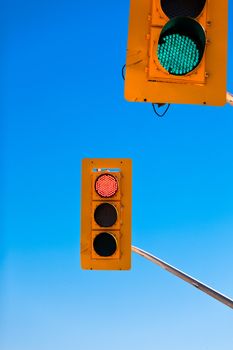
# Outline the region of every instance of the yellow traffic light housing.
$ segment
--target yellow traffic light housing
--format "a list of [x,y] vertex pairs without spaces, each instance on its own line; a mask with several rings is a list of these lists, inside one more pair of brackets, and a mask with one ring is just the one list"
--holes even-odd
[[82,162],[81,226],[81,265],[83,269],[110,270],[126,270],[131,268],[131,229],[132,185],[132,165],[130,159],[101,159],[97,158],[91,159],[85,158]]
[[206,0],[131,0],[125,82],[125,98],[130,101],[161,103],[178,103],[220,105],[226,104],[226,70],[228,1]]

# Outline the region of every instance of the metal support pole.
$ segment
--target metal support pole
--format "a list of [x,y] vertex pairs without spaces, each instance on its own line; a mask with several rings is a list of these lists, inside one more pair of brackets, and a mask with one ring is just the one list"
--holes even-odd
[[163,261],[156,257],[141,249],[134,246],[132,246],[132,251],[142,256],[171,273],[182,279],[188,283],[192,285],[198,289],[216,299],[222,303],[233,309],[233,300],[215,290],[195,279],[181,271]]
[[232,94],[228,92],[227,91],[226,98],[228,103],[232,106],[233,106],[233,94]]

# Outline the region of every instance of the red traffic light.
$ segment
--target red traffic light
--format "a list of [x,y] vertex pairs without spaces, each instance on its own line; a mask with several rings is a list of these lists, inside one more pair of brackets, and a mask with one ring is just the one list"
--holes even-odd
[[113,196],[117,193],[118,189],[118,182],[116,178],[112,175],[108,174],[102,174],[96,179],[95,186],[95,190],[99,196],[103,197],[104,198],[109,198]]

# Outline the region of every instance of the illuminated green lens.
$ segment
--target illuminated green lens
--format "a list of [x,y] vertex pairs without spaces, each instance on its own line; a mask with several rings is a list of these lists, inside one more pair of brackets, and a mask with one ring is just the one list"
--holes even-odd
[[199,51],[194,41],[187,36],[178,34],[173,34],[162,37],[162,42],[158,45],[158,58],[162,66],[170,73],[174,75],[183,75],[188,73],[194,69],[198,65],[200,56]]
[[162,29],[160,35],[156,52],[159,62],[166,71],[173,75],[183,75],[187,74],[195,69],[201,61],[204,53],[206,40],[205,33],[201,25],[194,19],[187,17],[176,17],[168,21]]

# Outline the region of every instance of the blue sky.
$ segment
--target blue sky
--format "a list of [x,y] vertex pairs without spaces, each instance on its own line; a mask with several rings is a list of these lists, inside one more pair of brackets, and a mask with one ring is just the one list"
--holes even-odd
[[[233,200],[233,137],[233,108],[172,105],[165,118],[156,118],[150,104],[129,103],[124,100],[121,68],[125,61],[129,5],[129,1],[108,2],[50,1],[8,1],[2,8],[2,34],[3,41],[1,101],[2,109],[2,186],[1,190],[3,222],[0,268],[2,282],[0,287],[1,317],[1,349],[6,350],[108,350],[125,349],[194,350],[232,350],[233,338],[233,317],[232,310],[140,257],[133,255],[132,270],[128,272],[84,271],[80,269],[79,245],[80,233],[80,174],[82,157],[128,157],[133,159],[133,244],[156,255],[233,298]],[[233,24],[229,20],[228,90],[233,92]],[[229,0],[229,13],[233,13],[233,1]]]

